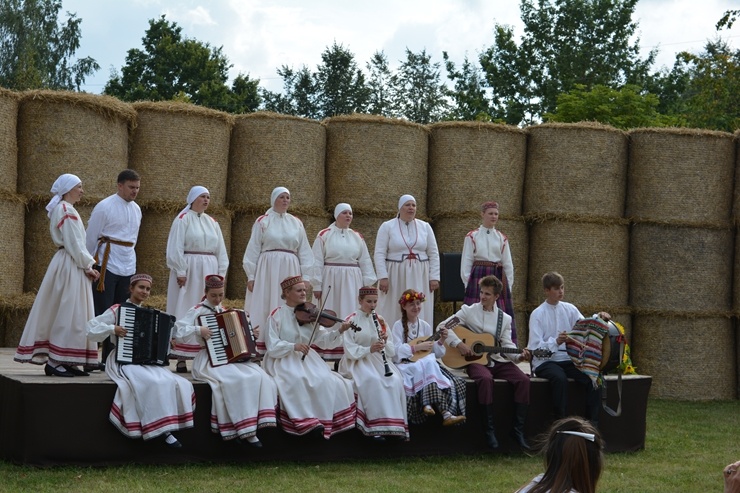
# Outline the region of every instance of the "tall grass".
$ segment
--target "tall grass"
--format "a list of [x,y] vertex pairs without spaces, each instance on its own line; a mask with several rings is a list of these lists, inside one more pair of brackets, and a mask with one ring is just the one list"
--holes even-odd
[[[0,462],[0,492],[157,492],[259,493],[266,492],[304,493],[325,492],[432,492],[439,493],[512,492],[542,470],[542,460],[538,457],[490,454],[475,456],[320,464],[282,463],[243,465],[130,466],[106,468],[64,467],[48,469],[39,469]],[[608,454],[598,491],[603,493],[614,492],[699,492],[722,491],[722,467],[740,458],[740,401],[694,403],[656,400],[649,401],[645,450],[634,453]]]

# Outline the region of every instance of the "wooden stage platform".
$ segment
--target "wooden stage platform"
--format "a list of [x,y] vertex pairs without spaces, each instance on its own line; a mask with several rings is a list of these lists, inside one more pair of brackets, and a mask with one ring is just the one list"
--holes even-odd
[[[440,417],[424,425],[410,427],[411,440],[407,442],[392,440],[377,444],[354,429],[340,434],[327,441],[313,436],[298,437],[286,434],[278,428],[261,430],[258,434],[264,445],[263,449],[254,449],[223,441],[210,431],[211,391],[206,383],[194,383],[197,402],[194,428],[176,433],[184,447],[178,451],[169,450],[160,439],[149,441],[127,439],[107,420],[116,387],[104,373],[96,372],[88,377],[62,378],[44,376],[43,366],[13,363],[14,348],[0,348],[0,459],[18,463],[39,465],[79,464],[92,466],[135,463],[149,464],[166,463],[279,461],[325,462],[334,460],[472,454],[487,453],[482,432],[481,413],[477,404],[474,384],[469,382],[467,390],[467,423],[453,427],[442,427]],[[622,416],[614,418],[601,411],[600,426],[609,452],[635,451],[645,447],[646,408],[652,379],[648,376],[623,377]],[[544,431],[552,421],[548,380],[532,378],[530,410],[526,425],[527,436],[532,437]],[[513,413],[511,386],[503,380],[495,384],[496,432],[503,452],[519,452],[510,436]],[[572,383],[569,390],[573,406],[568,410],[575,414],[583,413],[584,391]],[[608,404],[615,408],[617,399],[616,376],[608,376]]]

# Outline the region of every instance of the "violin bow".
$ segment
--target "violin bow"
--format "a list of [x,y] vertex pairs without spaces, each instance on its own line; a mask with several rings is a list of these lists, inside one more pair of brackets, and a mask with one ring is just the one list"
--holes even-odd
[[[318,327],[322,312],[329,294],[331,290],[331,285],[329,285],[327,291],[324,296],[324,298],[317,314],[317,317],[313,327],[311,335],[307,344],[310,351],[310,347],[315,335],[317,327]],[[307,353],[302,356],[301,361],[305,360]]]

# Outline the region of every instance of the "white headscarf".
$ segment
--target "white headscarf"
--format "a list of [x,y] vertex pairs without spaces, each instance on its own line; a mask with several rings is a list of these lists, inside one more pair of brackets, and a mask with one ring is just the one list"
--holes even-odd
[[53,210],[59,203],[62,199],[63,195],[67,193],[77,186],[81,181],[75,174],[63,174],[56,179],[50,191],[54,195],[46,206],[47,214],[50,218]]
[[184,213],[191,209],[191,205],[196,199],[202,195],[208,193],[209,195],[209,191],[206,187],[200,186],[193,186],[190,190],[187,197],[187,204],[183,210],[178,213],[178,217]]
[[284,193],[288,193],[290,196],[290,192],[287,188],[283,187],[278,187],[274,188],[271,194],[271,199],[270,201],[271,207],[266,211],[266,215],[274,210],[274,204],[280,194]]
[[400,197],[398,204],[398,209],[399,211],[406,202],[413,201],[416,205],[416,201],[413,196],[409,194],[405,194]]
[[347,210],[352,211],[350,204],[346,203],[341,203],[337,204],[334,210],[334,215],[335,221],[339,215],[343,212]]

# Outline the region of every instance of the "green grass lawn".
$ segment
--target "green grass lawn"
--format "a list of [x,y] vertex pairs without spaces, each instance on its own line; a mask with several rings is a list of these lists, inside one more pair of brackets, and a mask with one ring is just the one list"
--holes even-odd
[[[67,467],[40,469],[0,462],[0,492],[157,492],[259,493],[264,492],[306,493],[323,492],[432,492],[437,493],[512,492],[542,470],[542,460],[538,457],[492,454],[458,457],[321,464],[273,463],[248,465],[134,466],[103,468]],[[651,399],[648,408],[646,450],[634,453],[607,454],[605,471],[599,484],[598,492],[722,492],[722,467],[740,458],[740,401],[706,402],[701,403],[666,401]]]

